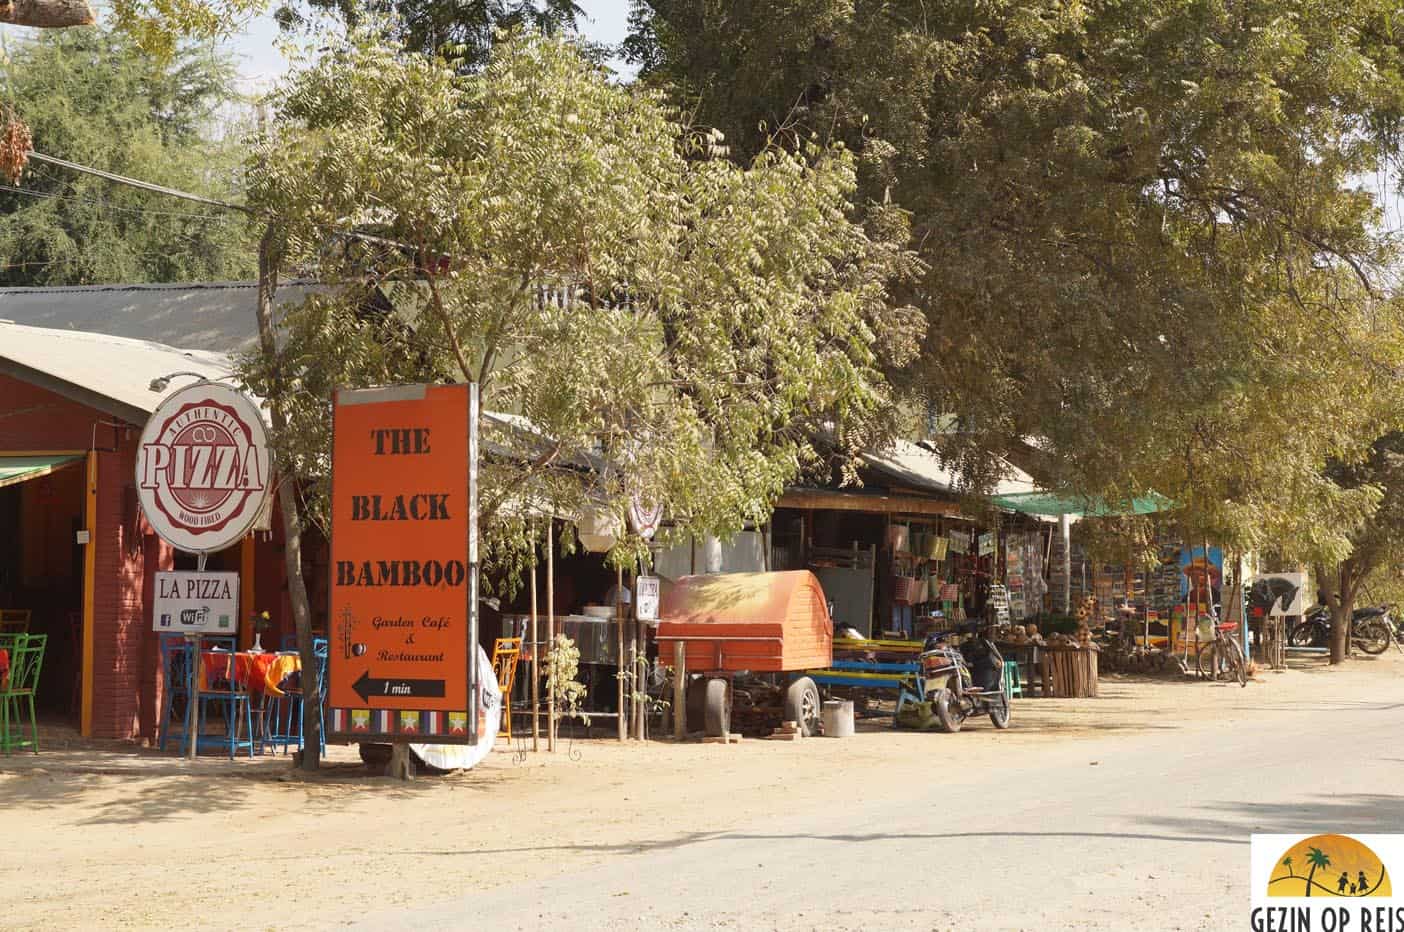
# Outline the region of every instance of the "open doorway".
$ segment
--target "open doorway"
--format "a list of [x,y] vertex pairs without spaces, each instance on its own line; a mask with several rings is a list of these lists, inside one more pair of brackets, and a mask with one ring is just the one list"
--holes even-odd
[[76,723],[80,714],[84,547],[77,542],[77,532],[84,527],[84,474],[82,457],[0,456],[0,603],[8,627],[48,636],[36,701],[42,715],[69,717]]

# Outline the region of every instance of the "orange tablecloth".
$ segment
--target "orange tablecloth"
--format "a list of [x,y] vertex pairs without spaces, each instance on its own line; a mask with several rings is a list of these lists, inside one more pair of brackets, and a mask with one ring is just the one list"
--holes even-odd
[[286,678],[301,669],[300,656],[295,653],[266,653],[207,651],[202,653],[201,680],[205,688],[212,688],[217,680],[230,680],[254,693],[278,697],[284,695],[280,685]]

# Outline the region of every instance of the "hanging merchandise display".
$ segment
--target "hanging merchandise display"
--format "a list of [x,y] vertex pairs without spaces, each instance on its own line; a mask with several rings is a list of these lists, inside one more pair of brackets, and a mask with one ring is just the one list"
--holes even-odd
[[995,583],[990,585],[987,597],[987,609],[993,613],[993,619],[998,624],[1007,626],[1010,622],[1010,606],[1008,589],[1003,585]]
[[933,534],[927,540],[926,556],[928,560],[939,562],[945,560],[949,542],[947,538],[942,536]]

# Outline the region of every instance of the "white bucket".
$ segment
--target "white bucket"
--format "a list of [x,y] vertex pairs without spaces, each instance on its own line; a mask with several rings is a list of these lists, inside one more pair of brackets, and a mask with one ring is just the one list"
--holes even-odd
[[853,735],[855,730],[854,721],[854,703],[850,700],[828,700],[823,702],[821,711],[823,735],[827,737],[849,737]]

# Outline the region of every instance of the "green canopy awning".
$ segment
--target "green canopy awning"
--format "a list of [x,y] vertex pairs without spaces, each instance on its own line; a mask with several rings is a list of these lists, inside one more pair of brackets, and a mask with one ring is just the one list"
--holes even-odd
[[13,485],[51,473],[83,458],[82,455],[14,456],[0,455],[0,487]]
[[992,496],[993,503],[1000,508],[1033,515],[1070,515],[1086,517],[1100,517],[1149,514],[1174,508],[1174,503],[1168,499],[1155,493],[1134,499],[1119,506],[1111,506],[1100,500],[1058,495],[1052,492],[1036,491]]

